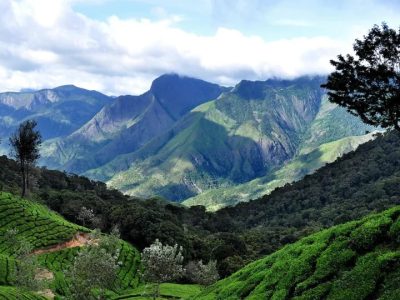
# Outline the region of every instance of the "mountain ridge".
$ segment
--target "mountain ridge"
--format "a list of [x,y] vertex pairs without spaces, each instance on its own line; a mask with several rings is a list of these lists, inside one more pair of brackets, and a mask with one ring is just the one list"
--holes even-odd
[[[57,149],[63,148],[64,152],[71,153],[66,158],[56,152],[44,152],[44,164],[59,168],[64,168],[73,172],[82,173],[86,170],[105,163],[115,155],[133,151],[145,143],[151,138],[163,132],[174,124],[178,118],[185,114],[187,110],[201,103],[218,97],[225,88],[201,80],[172,74],[161,76],[154,80],[150,90],[139,96],[119,96],[109,105],[105,107],[84,126],[62,141],[56,141],[45,147],[52,147],[58,143]],[[93,160],[93,151],[97,152],[99,161]],[[167,86],[165,93],[160,96],[160,91]]]

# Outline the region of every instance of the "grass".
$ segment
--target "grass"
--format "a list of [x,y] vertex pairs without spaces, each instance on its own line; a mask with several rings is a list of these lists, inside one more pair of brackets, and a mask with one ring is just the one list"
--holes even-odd
[[[201,288],[199,285],[189,284],[183,284],[165,283],[160,285],[160,297],[157,299],[181,299],[194,296],[201,292]],[[146,299],[150,299],[153,288],[153,285],[143,285],[135,289],[127,291],[124,295],[114,298],[114,300],[122,300],[122,299],[126,300],[131,299],[135,300]]]
[[378,214],[372,215],[359,221],[354,221],[325,230],[305,238],[245,267],[226,279],[220,281],[198,294],[193,299],[326,299],[400,299],[400,206]]

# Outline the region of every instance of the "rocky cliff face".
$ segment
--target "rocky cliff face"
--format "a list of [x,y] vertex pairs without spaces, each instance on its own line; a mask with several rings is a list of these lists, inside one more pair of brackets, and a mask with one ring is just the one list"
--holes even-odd
[[150,140],[168,130],[180,118],[190,110],[200,104],[218,97],[224,89],[220,86],[196,79],[171,74],[161,76],[154,81],[149,91],[139,96],[121,96],[105,107],[88,122],[78,130],[65,139],[51,142],[44,146],[44,164],[78,173],[84,172],[102,165],[119,155],[134,152]]

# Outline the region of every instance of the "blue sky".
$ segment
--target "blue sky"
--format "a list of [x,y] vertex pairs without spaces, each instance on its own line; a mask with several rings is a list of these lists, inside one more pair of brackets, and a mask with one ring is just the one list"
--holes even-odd
[[113,15],[123,18],[144,18],[155,20],[173,16],[180,17],[179,27],[190,32],[207,35],[213,34],[220,26],[239,30],[245,34],[256,35],[269,39],[291,38],[300,36],[309,37],[321,35],[339,38],[347,35],[348,28],[368,28],[374,24],[379,24],[384,21],[398,25],[400,5],[400,1],[392,0],[281,0],[199,0],[192,1],[188,0],[117,0],[91,0],[74,3],[74,9],[94,19],[104,20]]
[[64,84],[74,84],[85,88],[98,90],[108,94],[138,94],[148,89],[153,79],[162,74],[172,72],[195,77],[225,85],[234,85],[242,79],[263,80],[273,77],[290,78],[305,75],[324,75],[333,70],[328,61],[338,55],[351,52],[354,39],[363,37],[373,25],[385,21],[392,27],[400,27],[400,1],[388,0],[214,0],[1,0],[2,23],[0,30],[0,91],[52,87]]

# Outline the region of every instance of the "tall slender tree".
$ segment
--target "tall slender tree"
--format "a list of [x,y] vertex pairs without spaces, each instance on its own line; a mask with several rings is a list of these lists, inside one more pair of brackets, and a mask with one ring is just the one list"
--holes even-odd
[[14,134],[11,136],[9,140],[12,147],[12,154],[18,162],[20,166],[20,170],[22,178],[21,187],[22,192],[21,193],[22,197],[25,197],[29,192],[29,180],[30,168],[35,165],[36,162],[40,156],[39,149],[42,140],[40,132],[36,130],[37,122],[34,120],[27,120],[21,124]]

